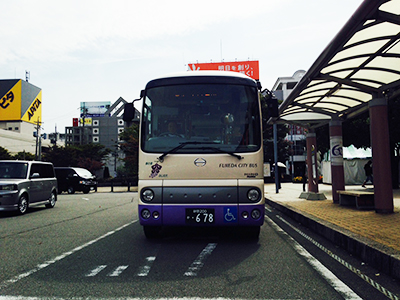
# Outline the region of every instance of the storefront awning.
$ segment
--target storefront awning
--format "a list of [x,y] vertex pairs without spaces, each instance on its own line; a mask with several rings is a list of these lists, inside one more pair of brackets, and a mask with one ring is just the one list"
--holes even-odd
[[325,49],[284,102],[279,107],[280,117],[273,122],[280,122],[296,124],[310,128],[322,126],[333,119],[345,120],[361,113],[368,109],[368,102],[372,99],[378,97],[385,97],[389,99],[400,94],[399,88],[400,84],[400,0],[365,0],[342,29]]

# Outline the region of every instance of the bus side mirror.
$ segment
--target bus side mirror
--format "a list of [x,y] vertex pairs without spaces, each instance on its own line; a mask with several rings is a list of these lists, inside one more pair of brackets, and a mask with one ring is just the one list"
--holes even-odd
[[135,117],[135,113],[134,102],[138,101],[142,99],[143,99],[145,92],[144,90],[141,90],[140,97],[141,98],[133,100],[131,103],[125,103],[124,106],[123,120],[126,122],[132,122],[132,121]]
[[134,119],[135,113],[135,109],[133,105],[133,103],[125,103],[124,106],[123,120],[126,122],[130,122]]

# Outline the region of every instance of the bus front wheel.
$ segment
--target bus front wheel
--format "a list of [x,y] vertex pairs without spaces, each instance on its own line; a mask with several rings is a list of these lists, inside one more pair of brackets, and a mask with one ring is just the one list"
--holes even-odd
[[246,227],[242,228],[242,232],[241,230],[242,236],[243,238],[253,240],[258,240],[260,232],[260,226],[249,226],[251,227]]
[[145,226],[143,227],[144,233],[147,239],[156,239],[161,238],[161,227],[157,226]]

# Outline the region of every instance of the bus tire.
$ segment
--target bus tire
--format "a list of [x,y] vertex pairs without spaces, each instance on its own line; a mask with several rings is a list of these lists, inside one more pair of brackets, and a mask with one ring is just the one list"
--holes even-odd
[[258,240],[259,238],[260,230],[260,226],[252,226],[250,227],[246,227],[242,229],[245,229],[241,232],[243,232],[243,236],[245,239],[254,240]]
[[161,228],[158,226],[143,226],[144,233],[147,239],[157,239],[161,238]]

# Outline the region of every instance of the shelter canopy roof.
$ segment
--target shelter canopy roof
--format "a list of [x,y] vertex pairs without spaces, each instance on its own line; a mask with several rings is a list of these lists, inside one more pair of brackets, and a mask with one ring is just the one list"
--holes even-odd
[[284,102],[279,107],[280,117],[275,121],[298,124],[302,126],[311,128],[323,125],[334,119],[345,119],[353,117],[368,109],[368,103],[371,99],[385,97],[389,99],[399,94],[398,89],[400,85],[400,0],[365,0],[342,29],[325,49]]

